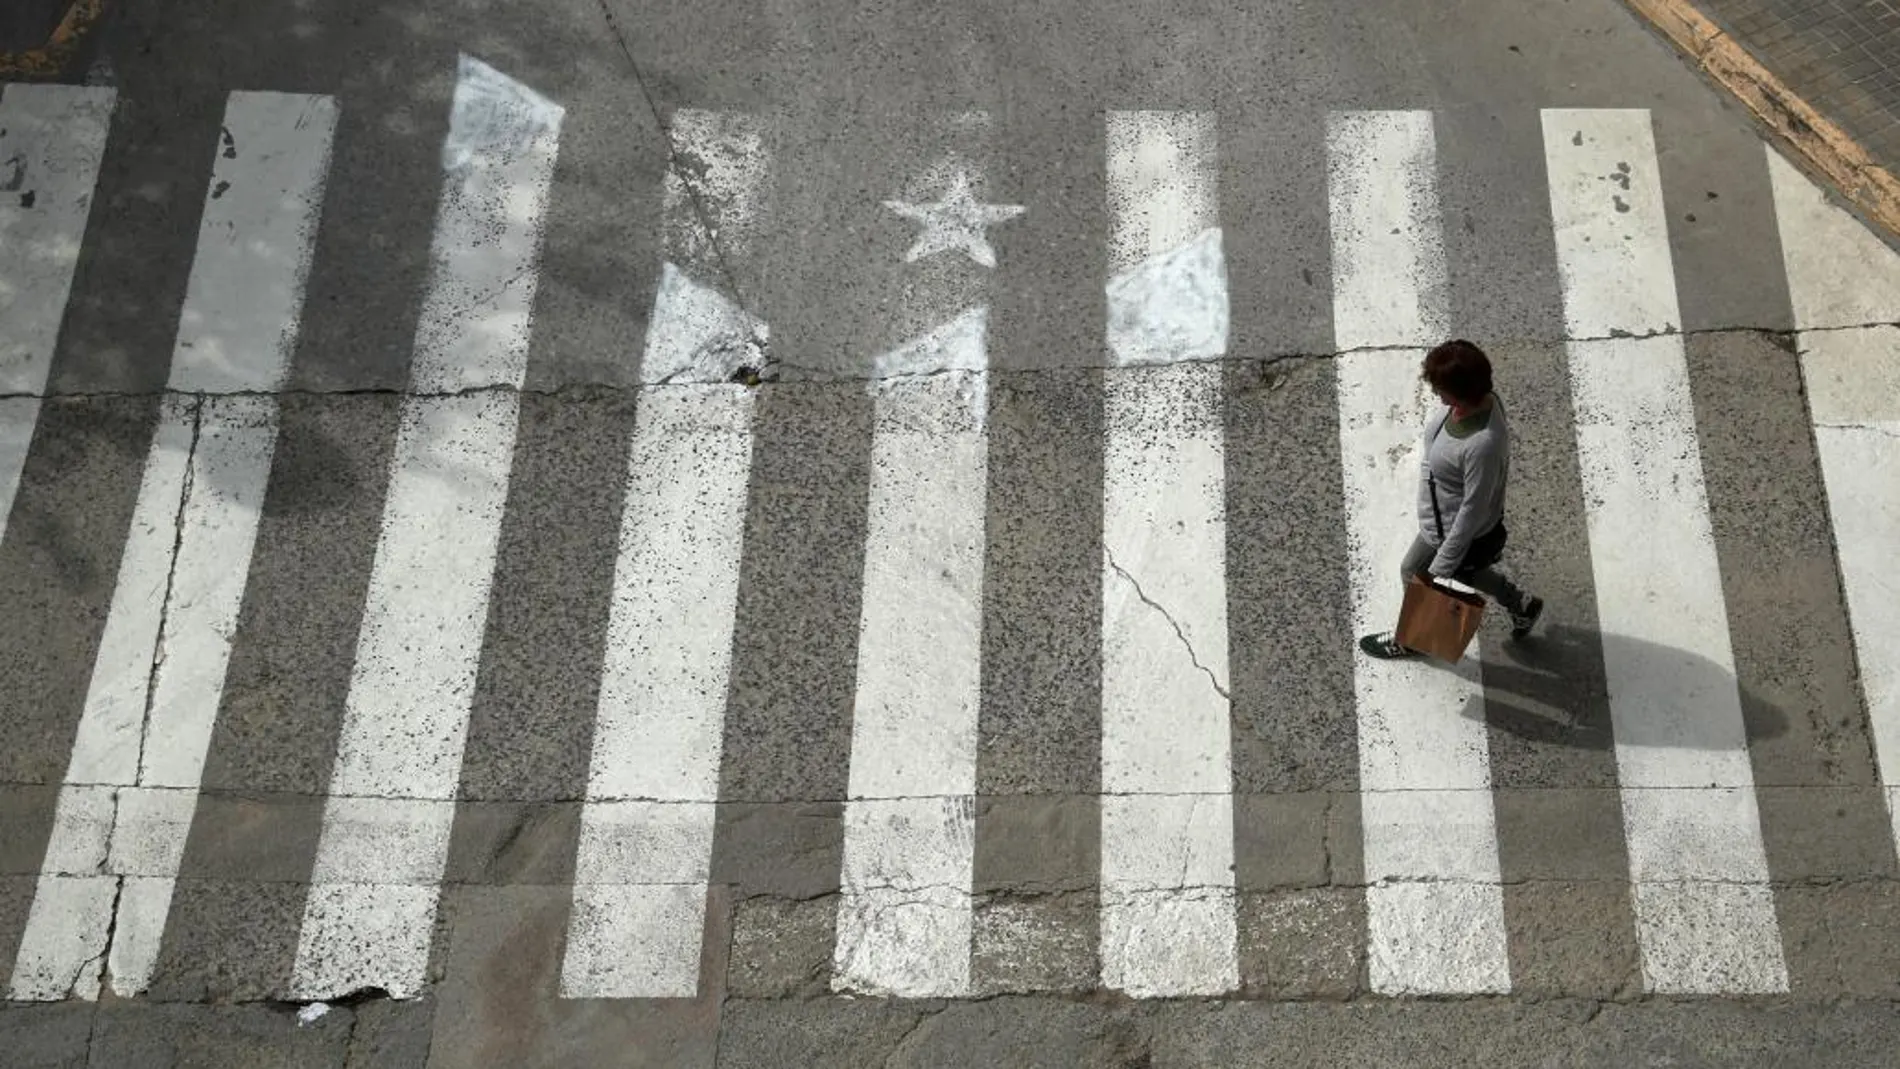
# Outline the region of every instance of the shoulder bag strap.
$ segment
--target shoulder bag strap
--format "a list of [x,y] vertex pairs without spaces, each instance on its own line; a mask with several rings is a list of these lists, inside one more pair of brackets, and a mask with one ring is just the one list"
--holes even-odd
[[1435,478],[1430,465],[1429,451],[1444,427],[1450,416],[1449,408],[1426,446],[1427,454],[1425,460],[1435,523],[1441,544],[1445,537],[1440,509],[1437,497]]

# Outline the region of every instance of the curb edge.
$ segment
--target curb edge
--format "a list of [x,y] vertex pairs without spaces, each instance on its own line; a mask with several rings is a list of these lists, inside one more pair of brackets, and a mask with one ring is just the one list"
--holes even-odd
[[1690,0],[1623,0],[1624,4],[1663,35],[1699,69],[1739,102],[1779,140],[1870,220],[1900,238],[1900,178],[1877,162],[1854,138],[1791,89]]
[[44,46],[12,53],[0,52],[0,78],[44,78],[57,77],[71,61],[84,38],[100,19],[105,7],[105,0],[71,0],[66,12]]

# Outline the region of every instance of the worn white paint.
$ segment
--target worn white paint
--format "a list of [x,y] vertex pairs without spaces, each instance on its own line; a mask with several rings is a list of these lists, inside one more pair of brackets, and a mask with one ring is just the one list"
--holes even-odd
[[675,384],[642,393],[631,446],[589,780],[561,983],[564,998],[693,997],[698,990],[752,447],[753,394],[726,381],[739,364],[758,365],[767,329],[706,280],[724,279],[719,252],[743,253],[750,241],[765,180],[765,136],[759,118],[742,113],[682,109],[672,117],[673,139],[691,169],[673,166],[664,178],[662,232],[666,261],[650,321],[640,378]]
[[1226,351],[1228,287],[1219,252],[1216,122],[1208,112],[1110,112],[1107,118],[1109,241],[1108,325],[1114,368],[1106,374],[1103,532],[1102,977],[1104,985],[1141,997],[1222,994],[1238,987],[1227,651],[1224,430],[1220,365],[1208,361]]
[[969,992],[973,908],[974,804],[980,683],[984,522],[986,505],[987,309],[979,307],[874,360],[874,420],[856,694],[832,987],[837,990],[904,997],[955,997]]
[[[1335,340],[1342,353],[1336,360],[1354,634],[1391,630],[1401,605],[1398,564],[1417,533],[1415,514],[1422,428],[1434,403],[1418,376],[1424,348],[1443,340],[1448,330],[1445,265],[1436,188],[1434,136],[1429,111],[1347,112],[1330,117],[1328,136]],[[1386,994],[1501,993],[1510,987],[1486,727],[1466,709],[1483,700],[1476,646],[1451,672],[1420,660],[1380,661],[1356,652],[1354,664],[1368,914],[1368,965],[1373,989]]]
[[725,263],[741,262],[754,251],[760,235],[772,156],[768,122],[760,115],[737,110],[681,108],[672,113],[668,126],[674,153],[662,182],[662,243],[667,260],[706,273],[708,282],[721,277]]
[[1639,950],[1647,989],[1672,993],[1745,993],[1785,991],[1787,978],[1764,851],[1696,433],[1662,193],[1648,112],[1639,110],[1546,110],[1543,123],[1557,253],[1569,336],[1568,361],[1589,539],[1611,707]]
[[512,457],[537,275],[539,241],[564,110],[479,61],[463,57],[442,158],[445,180],[433,238],[434,267],[424,299],[412,369],[413,395],[405,402],[391,463],[387,498],[291,985],[298,997],[323,998],[373,985],[400,997],[414,996],[424,982],[440,881],[443,873]]
[[744,386],[696,385],[647,391],[642,395],[631,450],[591,763],[562,981],[564,997],[691,997],[697,992],[740,567],[745,502],[751,463],[753,397]]
[[[22,942],[13,987],[17,998],[97,997],[102,950],[116,995],[135,995],[149,984],[193,814],[275,448],[277,408],[269,394],[282,386],[297,328],[335,120],[329,98],[236,92],[227,101],[170,373],[173,391],[255,391],[258,396],[165,399],[154,436],[63,789],[98,807],[98,822],[56,822],[48,863]],[[84,910],[48,897],[74,894],[104,909]]]
[[639,380],[652,384],[728,382],[741,366],[762,367],[769,335],[768,326],[745,311],[723,288],[730,286],[727,264],[745,261],[756,237],[769,157],[765,123],[760,117],[737,111],[679,109],[670,122],[676,154],[662,181],[662,242],[666,259],[649,323]]
[[0,94],[0,325],[0,396],[0,410],[0,539],[4,536],[32,436],[87,223],[115,99],[113,89],[9,83]]
[[1900,327],[1900,257],[1768,146],[1768,156],[1785,265],[1799,339],[1801,366],[1820,461],[1876,755],[1896,842],[1900,850],[1900,645],[1900,577],[1892,561],[1900,540]]
[[31,444],[40,407],[40,398],[36,396],[0,397],[0,539],[4,539],[7,523]]

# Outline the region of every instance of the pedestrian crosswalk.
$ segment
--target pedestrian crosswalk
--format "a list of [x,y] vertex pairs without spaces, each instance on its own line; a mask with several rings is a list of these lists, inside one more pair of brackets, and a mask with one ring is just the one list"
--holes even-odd
[[[439,911],[474,804],[528,799],[574,810],[554,850],[572,859],[559,984],[565,998],[686,998],[704,991],[722,884],[772,899],[775,866],[818,865],[826,983],[837,994],[952,998],[1045,983],[1156,998],[1244,995],[1318,943],[1349,943],[1366,987],[1388,996],[1506,993],[1525,988],[1525,946],[1553,933],[1527,913],[1531,841],[1563,845],[1578,829],[1520,797],[1577,783],[1499,782],[1497,704],[1547,647],[1582,646],[1545,758],[1561,763],[1600,706],[1618,821],[1586,882],[1623,905],[1554,924],[1570,940],[1632,949],[1632,983],[1656,994],[1751,994],[1816,989],[1813,943],[1797,935],[1767,834],[1766,790],[1852,790],[1885,803],[1879,839],[1853,843],[1868,872],[1897,875],[1900,699],[1890,548],[1900,544],[1900,260],[1770,149],[1764,155],[1806,394],[1807,453],[1823,474],[1841,588],[1798,595],[1842,603],[1860,668],[1858,705],[1786,713],[1782,732],[1825,731],[1873,754],[1826,783],[1764,780],[1753,752],[1767,726],[1735,633],[1771,624],[1737,618],[1715,506],[1751,487],[1713,476],[1703,439],[1723,397],[1698,388],[1655,129],[1646,110],[1544,109],[1539,167],[1563,336],[1479,344],[1553,351],[1551,378],[1519,435],[1535,470],[1570,465],[1578,493],[1540,489],[1512,541],[1534,542],[1549,513],[1579,519],[1593,618],[1552,604],[1552,634],[1512,650],[1487,638],[1458,666],[1372,661],[1256,626],[1237,598],[1260,521],[1339,539],[1324,584],[1350,634],[1383,629],[1398,609],[1397,561],[1412,537],[1423,350],[1459,332],[1432,111],[1323,113],[1325,223],[1334,352],[1303,359],[1329,440],[1276,440],[1272,460],[1321,490],[1264,502],[1242,406],[1268,405],[1290,374],[1235,343],[1233,309],[1254,296],[1230,257],[1223,115],[1207,110],[1105,112],[1100,307],[1091,350],[1030,372],[996,367],[999,295],[1035,283],[1009,227],[1050,205],[1004,183],[986,114],[925,120],[915,178],[862,204],[905,230],[886,267],[905,278],[881,341],[865,353],[804,353],[779,341],[747,264],[778,231],[777,118],[739,111],[677,110],[664,182],[623,195],[657,202],[657,267],[630,418],[606,417],[616,451],[565,458],[618,484],[618,511],[584,515],[519,475],[553,444],[528,391],[548,214],[562,194],[563,106],[465,56],[448,118],[430,257],[400,397],[288,395],[305,309],[344,112],[326,95],[232,92],[209,161],[164,395],[135,421],[121,520],[58,534],[110,575],[27,574],[95,607],[69,651],[12,641],[62,601],[22,602],[0,654],[75,692],[4,691],[0,747],[25,755],[2,767],[0,812],[26,847],[13,910],[0,895],[0,959],[14,1000],[150,995],[189,957],[249,958],[281,998],[423,992],[442,938]],[[56,471],[84,423],[40,424],[48,384],[97,197],[115,97],[108,88],[6,85],[0,106],[0,545],[47,540],[36,510],[99,492]],[[574,616],[585,643],[546,657],[585,665],[564,785],[514,798],[475,769],[476,753],[503,746],[512,709],[492,710],[499,588],[538,548],[508,534],[522,512],[601,533],[602,552],[534,613]],[[1253,786],[1260,742],[1241,712],[1265,688],[1290,694],[1287,730],[1343,740],[1345,774],[1297,791]],[[1094,716],[1093,729],[1053,752],[991,707],[1024,662]],[[1080,545],[1090,567],[1044,578],[1012,562],[1020,538]],[[285,656],[337,664],[335,693],[271,690]],[[253,912],[275,952],[197,930],[219,908]],[[246,848],[292,849],[245,899]],[[1324,846],[1314,877],[1264,879],[1309,842]],[[1050,628],[1087,636],[1093,660],[1038,646]],[[291,546],[330,545],[342,567],[300,566]],[[1092,770],[1084,791],[1056,767],[1078,751]],[[311,428],[355,426],[362,440],[329,446]],[[1092,509],[1047,527],[1047,509],[1080,499]],[[348,507],[307,492],[313,464]],[[770,959],[791,936],[770,930],[749,951]],[[367,449],[381,477],[341,477]],[[1009,618],[1028,600],[1046,614],[1034,628]]]

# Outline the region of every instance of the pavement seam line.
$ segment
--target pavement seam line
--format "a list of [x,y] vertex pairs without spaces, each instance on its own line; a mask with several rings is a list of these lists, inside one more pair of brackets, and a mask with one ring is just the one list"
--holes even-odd
[[1838,125],[1828,119],[1767,68],[1691,0],[1624,0],[1625,5],[1659,32],[1770,131],[1864,215],[1892,236],[1900,236],[1900,178],[1876,162],[1863,146]]
[[[0,400],[77,401],[147,398],[155,396],[186,396],[210,399],[244,397],[334,399],[353,397],[450,398],[506,393],[543,398],[573,397],[593,393],[609,396],[659,389],[695,389],[736,384],[730,379],[676,382],[673,374],[662,380],[621,383],[579,381],[551,386],[518,386],[512,383],[481,383],[452,390],[414,391],[396,387],[290,388],[275,390],[178,391],[170,389],[146,390],[0,391]],[[1263,356],[1222,354],[1214,357],[1180,359],[1161,364],[1055,363],[1033,368],[990,368],[975,372],[968,368],[950,367],[876,375],[846,374],[768,357],[770,367],[809,371],[828,377],[804,379],[762,379],[748,388],[822,386],[844,383],[889,383],[955,376],[984,376],[992,382],[1051,373],[1127,371],[1192,364],[1254,365],[1264,371],[1289,363],[1334,360],[1364,354],[1421,352],[1430,347],[1421,344],[1400,343],[1363,346],[1326,352],[1281,352]],[[1795,343],[1804,335],[1900,327],[1900,322],[1875,322],[1795,329],[1743,326],[1704,328],[1686,331],[1673,329],[1643,333],[1616,332],[1602,336],[1547,338],[1504,337],[1487,343],[1494,348],[1567,345],[1677,337],[1684,340],[1735,335],[1753,335]]]

